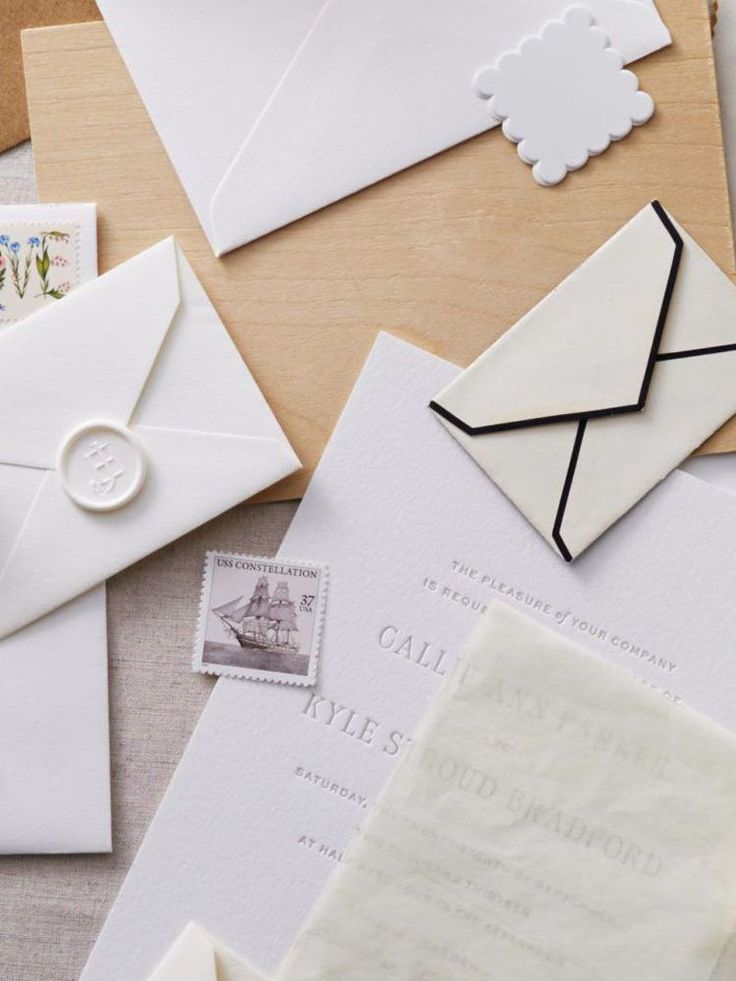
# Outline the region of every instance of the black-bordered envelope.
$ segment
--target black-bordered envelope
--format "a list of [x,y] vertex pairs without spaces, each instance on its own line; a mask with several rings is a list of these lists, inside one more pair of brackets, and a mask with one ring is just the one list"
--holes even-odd
[[736,287],[658,201],[647,206],[450,384],[429,404],[446,428],[564,559],[574,560],[736,412]]

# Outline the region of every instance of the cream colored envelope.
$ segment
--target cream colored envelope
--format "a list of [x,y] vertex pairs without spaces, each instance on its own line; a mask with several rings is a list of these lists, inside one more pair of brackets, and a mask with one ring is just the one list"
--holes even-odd
[[232,951],[205,931],[194,924],[190,924],[182,933],[159,966],[150,977],[148,981],[266,981],[266,976],[252,968]]
[[[223,0],[213,7],[194,0],[98,0],[100,8],[216,254],[221,255],[497,125],[474,90],[474,76],[567,9],[569,0],[322,0]],[[587,0],[587,5],[627,62],[670,44],[670,36],[652,0]]]
[[571,562],[736,412],[736,287],[658,202],[652,202],[429,403],[447,429],[562,557]]
[[300,464],[196,277],[173,239],[167,239],[71,294],[64,302],[38,313],[0,335],[0,463],[13,465],[25,477],[13,506],[24,515],[0,575],[0,636],[8,635],[160,547],[293,472]]

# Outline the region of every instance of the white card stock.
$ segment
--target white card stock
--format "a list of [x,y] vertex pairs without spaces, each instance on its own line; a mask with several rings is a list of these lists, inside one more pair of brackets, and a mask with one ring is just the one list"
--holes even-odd
[[17,524],[0,577],[0,637],[10,633],[88,589],[141,558],[298,469],[299,462],[220,319],[174,240],[168,238],[0,336],[0,461],[18,471]]
[[708,981],[736,921],[736,736],[643,686],[639,681],[508,606],[495,602],[474,632],[453,675],[434,702],[418,736],[353,844],[277,976],[284,981],[428,978],[512,979],[516,981],[616,981]]
[[732,639],[736,632],[732,569],[736,546],[736,499],[687,475],[675,473],[572,566],[562,562],[479,468],[470,466],[456,476],[467,457],[427,410],[427,401],[460,373],[458,368],[387,335],[381,335],[352,395],[282,547],[283,556],[307,556],[330,566],[330,589],[317,689],[310,691],[222,679],[218,683],[85,969],[83,981],[145,981],[187,923],[195,921],[261,970],[275,970],[458,655],[482,612],[494,597],[501,598],[660,690],[664,697],[683,701],[736,731],[736,669]]
[[[646,207],[429,403],[447,429],[564,559],[571,562],[736,412],[736,287],[657,201]],[[467,466],[456,475],[461,486]]]
[[563,181],[569,171],[580,169],[591,156],[604,152],[613,140],[621,140],[631,132],[633,126],[647,122],[654,114],[654,102],[649,95],[638,90],[638,79],[632,72],[622,70],[624,59],[610,44],[607,35],[597,27],[592,13],[586,7],[571,7],[561,18],[546,25],[540,33],[524,40],[516,51],[505,54],[496,66],[480,71],[475,80],[479,96],[487,100],[489,113],[501,123],[504,135],[517,144],[518,155],[525,163],[533,165],[533,177],[540,185],[551,186]]
[[[474,90],[475,74],[565,11],[570,0],[326,0],[220,0],[215,18],[207,5],[190,0],[100,0],[99,6],[215,253],[220,255],[497,125]],[[651,0],[590,0],[588,6],[625,60],[630,62],[670,43],[670,37]]]
[[[105,587],[100,586],[0,642],[0,854],[110,851],[111,844]],[[97,275],[96,210],[93,204],[72,205],[29,205],[0,207],[0,321],[17,323],[0,329],[0,338],[28,326],[20,321],[39,308],[70,302],[65,294]],[[35,483],[35,478],[16,467],[0,464],[0,570],[4,565],[24,517],[23,504]],[[3,425],[21,427],[25,422],[19,405],[7,407]],[[0,610],[10,602],[0,586]]]

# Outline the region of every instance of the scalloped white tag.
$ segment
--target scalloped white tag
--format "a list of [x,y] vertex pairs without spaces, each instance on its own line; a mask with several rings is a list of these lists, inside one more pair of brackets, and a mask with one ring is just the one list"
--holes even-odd
[[585,165],[590,156],[604,152],[612,142],[625,138],[634,127],[646,123],[654,113],[654,100],[638,88],[638,78],[633,72],[623,69],[624,59],[611,45],[606,34],[596,26],[593,14],[585,7],[575,6],[567,10],[560,20],[549,22],[539,34],[524,39],[516,50],[503,55],[494,67],[481,69],[475,76],[476,93],[487,101],[490,113],[501,123],[505,137],[518,144],[517,151],[521,159],[532,166],[534,179],[543,186],[553,186],[562,181],[568,173]]

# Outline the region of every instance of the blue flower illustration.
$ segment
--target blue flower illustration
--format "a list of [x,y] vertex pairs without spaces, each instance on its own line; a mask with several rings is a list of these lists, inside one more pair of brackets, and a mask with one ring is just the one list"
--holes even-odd
[[6,307],[2,304],[0,304],[0,312],[4,312],[6,309]]
[[0,245],[6,245],[10,242],[8,235],[4,234],[0,236]]
[[28,239],[28,244],[32,246],[40,246],[40,240],[37,236],[33,236]]
[[21,246],[19,242],[12,242],[10,245],[10,249],[15,253],[16,253],[20,250]]

